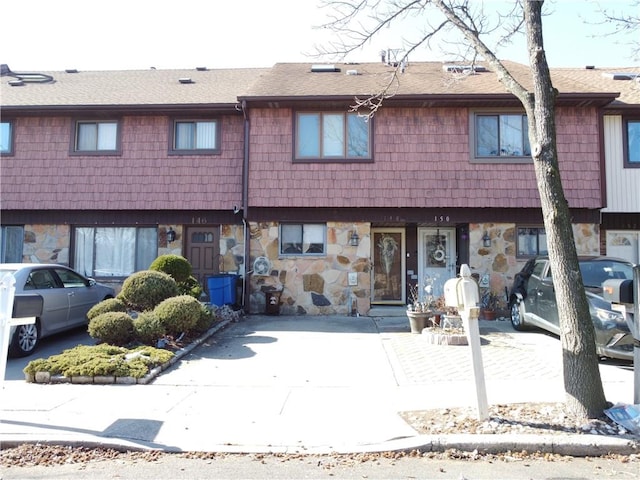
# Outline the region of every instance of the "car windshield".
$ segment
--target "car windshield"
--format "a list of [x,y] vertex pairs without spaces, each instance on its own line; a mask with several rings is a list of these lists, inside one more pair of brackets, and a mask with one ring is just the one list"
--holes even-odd
[[580,263],[580,268],[585,286],[594,287],[602,287],[602,283],[611,279],[633,279],[633,269],[631,265],[623,262],[612,260],[608,261],[599,260],[601,261],[585,261]]

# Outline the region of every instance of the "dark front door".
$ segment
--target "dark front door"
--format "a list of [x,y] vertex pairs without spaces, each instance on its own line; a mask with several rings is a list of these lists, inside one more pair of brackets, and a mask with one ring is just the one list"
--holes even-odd
[[214,226],[201,227],[186,227],[186,245],[187,259],[192,264],[193,275],[200,283],[208,294],[207,279],[208,276],[219,273],[220,258],[219,251],[219,228]]

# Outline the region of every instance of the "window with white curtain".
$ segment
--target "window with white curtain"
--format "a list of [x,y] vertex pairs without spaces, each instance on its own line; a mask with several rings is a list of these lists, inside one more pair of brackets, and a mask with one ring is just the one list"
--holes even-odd
[[219,151],[219,123],[214,120],[198,120],[194,121],[180,120],[174,121],[173,136],[173,142],[171,150],[178,153],[210,153]]
[[112,121],[98,122],[90,121],[78,121],[76,125],[75,152],[116,152],[118,148],[118,121]]
[[324,255],[326,251],[326,224],[282,224],[280,227],[280,255]]
[[74,266],[77,271],[89,277],[125,277],[137,271],[146,270],[157,256],[157,229],[152,227],[79,227],[75,229],[75,245]]
[[474,131],[472,137],[475,159],[490,159],[498,157],[507,161],[530,161],[531,151],[528,135],[527,115],[516,113],[498,113],[492,114],[474,113]]
[[536,227],[518,227],[517,230],[518,239],[517,244],[517,257],[527,257],[541,255],[548,255],[546,232],[544,228]]

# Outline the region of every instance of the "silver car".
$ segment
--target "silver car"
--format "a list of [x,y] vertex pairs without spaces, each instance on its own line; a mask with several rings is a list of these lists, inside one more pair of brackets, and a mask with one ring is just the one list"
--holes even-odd
[[10,356],[25,356],[33,354],[41,338],[80,326],[88,322],[86,314],[94,305],[104,300],[116,296],[113,288],[98,283],[65,266],[54,264],[0,264],[0,279],[7,273],[11,273],[15,279],[16,296],[24,294],[34,294],[42,297],[42,314],[36,318],[36,323],[12,327],[9,351]]
[[[621,313],[612,309],[611,303],[602,298],[602,283],[610,279],[633,279],[633,264],[623,260],[609,257],[585,257],[578,260],[589,305],[591,317],[595,330],[597,352],[599,356],[633,361],[633,338],[625,319]],[[511,314],[511,322],[515,330],[524,330],[528,326],[535,326],[559,335],[560,331],[557,306],[550,263],[547,257],[538,257],[530,260],[516,276],[509,297],[509,303]]]

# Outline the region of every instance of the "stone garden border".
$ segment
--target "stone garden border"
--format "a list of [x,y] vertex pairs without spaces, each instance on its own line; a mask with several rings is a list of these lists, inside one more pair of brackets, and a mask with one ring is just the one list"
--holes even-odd
[[51,375],[50,372],[36,372],[33,378],[26,374],[26,380],[34,383],[45,384],[60,384],[64,383],[79,384],[97,384],[101,385],[110,384],[132,385],[141,384],[147,384],[157,377],[161,372],[174,365],[186,355],[191,352],[216,333],[226,327],[228,324],[238,320],[230,319],[223,319],[212,327],[206,332],[188,345],[176,351],[174,356],[169,361],[150,370],[150,372],[141,378],[130,377],[102,376],[76,376],[68,377],[61,375]]

